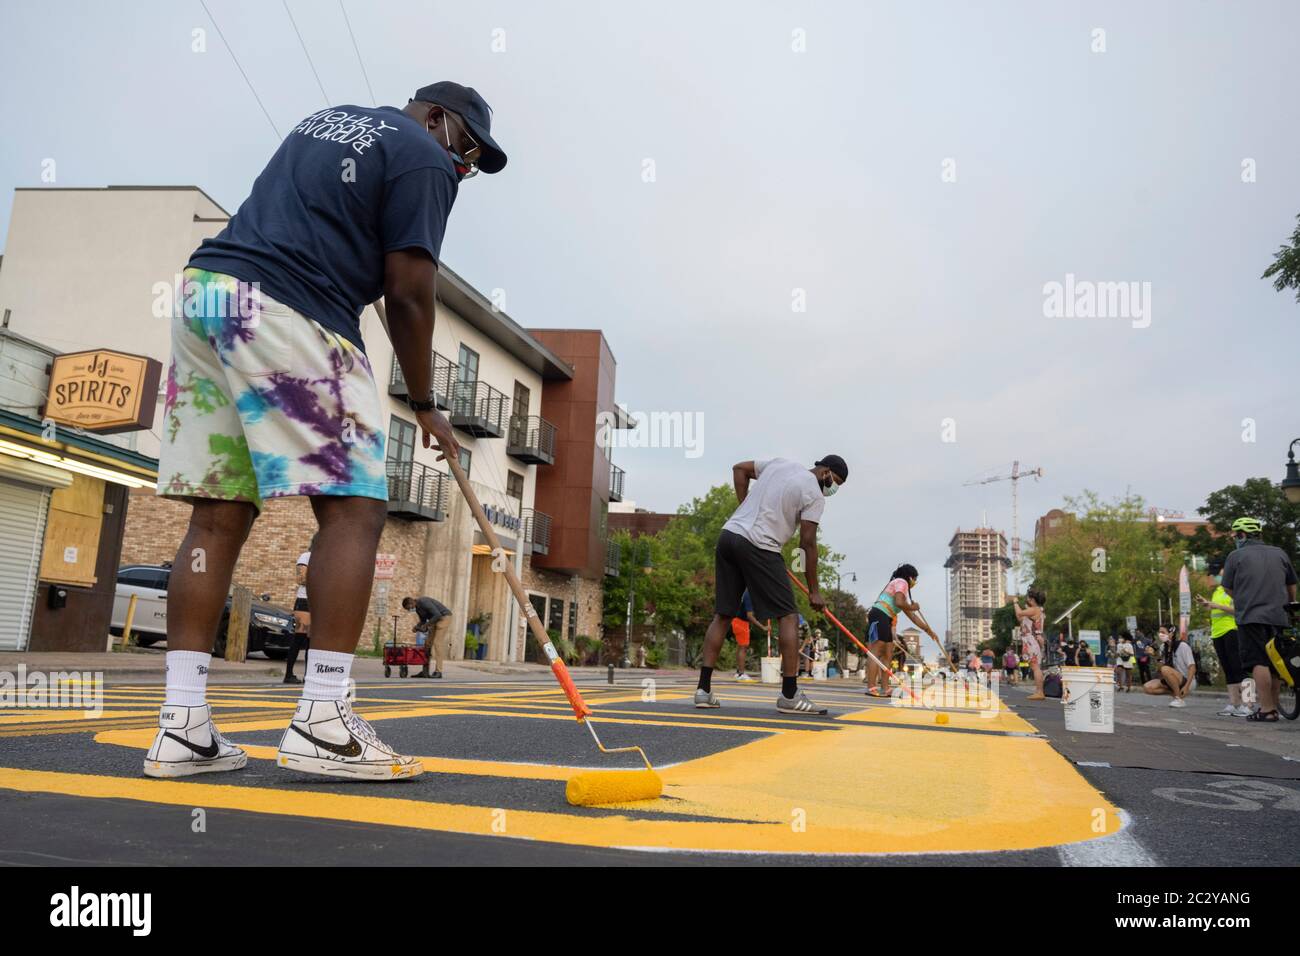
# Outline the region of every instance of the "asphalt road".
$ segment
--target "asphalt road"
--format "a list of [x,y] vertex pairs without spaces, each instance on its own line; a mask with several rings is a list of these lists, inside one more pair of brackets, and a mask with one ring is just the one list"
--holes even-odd
[[1010,688],[996,714],[950,705],[942,725],[931,710],[911,710],[864,698],[859,684],[847,681],[808,688],[832,709],[828,717],[796,718],[776,714],[774,688],[716,680],[725,705],[721,711],[693,710],[690,679],[660,680],[647,689],[632,672],[619,672],[619,684],[583,683],[609,746],[640,743],[662,771],[666,795],[658,802],[603,808],[573,808],[564,803],[564,781],[575,767],[635,766],[635,758],[601,758],[544,671],[534,678],[454,683],[394,679],[360,684],[357,708],[393,746],[425,758],[427,773],[411,781],[381,784],[317,779],[280,770],[270,759],[298,692],[270,682],[211,687],[220,727],[251,754],[246,770],[170,781],[146,780],[139,771],[163,689],[157,684],[110,682],[98,719],[36,711],[0,712],[0,863],[85,865],[370,864],[403,865],[705,865],[719,863],[1018,865],[1291,865],[1300,824],[1300,762],[1286,759],[1300,741],[1300,724],[1253,728],[1209,717],[1212,699],[1170,716],[1151,703],[1120,699],[1115,735],[1074,735],[1065,730],[1059,702],[1032,703]]

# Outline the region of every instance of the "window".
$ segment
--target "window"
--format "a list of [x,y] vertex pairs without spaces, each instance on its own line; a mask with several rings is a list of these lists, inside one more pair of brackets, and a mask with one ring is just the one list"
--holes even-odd
[[577,617],[577,606],[576,601],[569,601],[568,628],[568,636],[571,642],[576,639]]
[[512,408],[512,415],[525,418],[529,415],[530,397],[530,391],[527,387],[516,381],[514,385]]
[[118,573],[117,581],[120,584],[166,591],[169,581],[169,573],[166,569],[147,567],[125,568]]
[[470,475],[470,471],[472,455],[469,449],[462,447],[459,454],[459,462],[467,479]]
[[524,480],[523,476],[512,471],[507,471],[507,495],[517,500],[522,508],[522,500],[524,492]]
[[561,599],[552,598],[549,605],[548,630],[553,630],[557,632],[563,633],[564,621],[564,601]]
[[479,354],[461,343],[459,350],[459,360],[457,368],[457,382],[470,383],[478,381]]
[[388,461],[408,463],[413,461],[415,445],[416,426],[395,415],[390,417],[390,423],[386,456]]

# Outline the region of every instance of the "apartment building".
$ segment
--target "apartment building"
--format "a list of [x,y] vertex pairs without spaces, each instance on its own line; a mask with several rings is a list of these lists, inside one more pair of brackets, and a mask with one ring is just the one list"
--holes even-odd
[[[443,263],[439,265],[433,359],[435,398],[458,431],[463,466],[542,620],[562,632],[599,636],[604,575],[617,567],[608,550],[606,511],[623,478],[597,445],[596,414],[613,409],[616,363],[599,330],[526,330]],[[167,362],[169,349],[170,290],[194,247],[223,228],[230,215],[197,186],[17,189],[0,280],[0,309],[8,309],[12,331],[58,352],[107,347]],[[492,572],[488,546],[435,450],[422,448],[401,373],[377,313],[368,307],[362,315],[362,332],[381,395],[388,399],[388,520],[381,539],[363,644],[407,634],[416,620],[399,607],[403,595],[431,595],[453,609],[452,659],[466,652],[459,635],[474,631],[477,657],[497,661],[525,659],[524,627],[502,575]],[[272,499],[256,523],[236,570],[234,581],[291,606],[296,557],[309,546],[315,524],[306,498]],[[188,520],[188,505],[154,497],[150,487],[130,491],[120,554],[121,564],[172,561]],[[108,438],[156,468],[160,425]],[[150,395],[161,423],[163,394]],[[105,643],[100,635],[86,638],[86,647]]]
[[990,528],[977,528],[969,531],[957,530],[949,541],[950,554],[944,565],[947,570],[949,629],[949,645],[962,654],[968,653],[992,636],[992,613],[1006,601],[1006,570],[1011,566],[1007,540],[1001,532]]

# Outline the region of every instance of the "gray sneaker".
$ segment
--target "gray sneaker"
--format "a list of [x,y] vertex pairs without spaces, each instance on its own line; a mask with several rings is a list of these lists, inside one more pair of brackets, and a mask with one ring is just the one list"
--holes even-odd
[[828,710],[816,704],[803,692],[799,691],[794,699],[787,698],[782,694],[778,694],[777,709],[779,713],[792,714],[826,715]]
[[717,697],[710,691],[706,691],[702,689],[697,689],[694,698],[694,704],[697,709],[716,709],[721,707],[720,703]]

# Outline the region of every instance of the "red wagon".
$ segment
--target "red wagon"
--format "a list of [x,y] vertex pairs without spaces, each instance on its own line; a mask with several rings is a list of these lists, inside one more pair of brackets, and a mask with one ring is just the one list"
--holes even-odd
[[423,668],[429,663],[429,656],[427,646],[405,645],[392,641],[385,644],[383,653],[384,675],[387,678],[391,676],[391,671],[394,666],[399,667],[399,675],[404,678],[408,676],[408,668],[412,666]]

